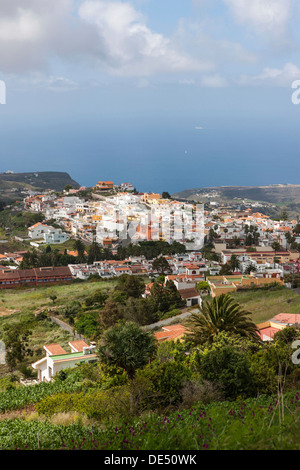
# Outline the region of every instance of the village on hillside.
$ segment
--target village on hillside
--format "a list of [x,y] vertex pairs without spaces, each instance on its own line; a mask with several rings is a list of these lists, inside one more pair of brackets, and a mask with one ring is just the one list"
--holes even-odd
[[[226,206],[212,200],[209,207],[185,201],[175,200],[167,193],[159,194],[137,192],[131,183],[116,185],[111,181],[99,181],[95,187],[74,189],[68,186],[62,193],[51,191],[28,194],[18,206],[19,210],[40,215],[42,221],[29,226],[27,236],[14,238],[24,242],[24,250],[0,253],[0,289],[12,289],[20,287],[52,286],[58,284],[69,283],[76,279],[86,281],[94,277],[103,280],[116,279],[123,275],[142,276],[153,280],[147,283],[142,298],[150,298],[154,280],[163,275],[163,283],[173,282],[182,300],[182,312],[192,308],[201,308],[204,294],[213,298],[223,295],[253,289],[280,286],[292,287],[300,267],[300,227],[297,220],[289,220],[284,213],[282,220],[277,220],[257,211],[256,204]],[[104,254],[89,261],[87,250],[80,259],[75,248],[65,249],[61,252],[74,261],[62,266],[36,265],[24,266],[25,257],[33,250],[38,253],[48,247],[62,247],[71,242],[76,246],[78,239],[87,248],[96,245]],[[270,341],[282,325],[298,324],[298,318],[292,317],[285,321],[270,315],[270,321],[258,325],[263,341]],[[176,248],[172,254],[155,256],[141,254],[137,248],[142,244],[168,243]],[[156,333],[159,341],[181,337],[186,329],[178,323],[177,328]],[[47,357],[53,354],[47,350]]]

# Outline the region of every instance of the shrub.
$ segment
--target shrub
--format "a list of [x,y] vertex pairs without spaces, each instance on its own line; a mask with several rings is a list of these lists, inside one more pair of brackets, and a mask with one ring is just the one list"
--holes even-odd
[[247,355],[231,346],[227,346],[222,348],[211,349],[200,356],[199,367],[199,371],[203,379],[218,385],[223,390],[224,394],[227,399],[235,399],[238,395],[252,396],[254,387],[253,384],[253,377],[251,372]]
[[149,399],[149,405],[156,407],[167,406],[171,404],[175,404],[180,402],[182,398],[182,394],[181,393],[184,383],[192,377],[192,371],[183,363],[174,361],[170,362],[160,363],[156,359],[143,370],[138,371],[137,376],[140,378],[145,377],[153,383],[153,391],[157,394],[151,399]]
[[47,397],[37,404],[36,407],[37,412],[41,415],[52,416],[58,413],[66,413],[77,412],[85,415],[89,418],[94,418],[103,421],[109,421],[112,419],[119,419],[130,415],[130,394],[128,389],[125,385],[121,387],[115,387],[108,390],[91,390],[87,392],[71,393],[64,392],[51,396]]
[[184,383],[183,388],[181,392],[182,398],[182,405],[187,408],[193,406],[197,401],[205,405],[215,402],[221,401],[224,399],[224,395],[222,391],[219,386],[206,380],[192,380]]

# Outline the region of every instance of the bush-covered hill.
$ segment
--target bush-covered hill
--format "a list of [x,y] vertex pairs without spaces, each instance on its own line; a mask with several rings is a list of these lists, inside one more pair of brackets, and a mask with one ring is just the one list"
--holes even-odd
[[49,189],[57,191],[62,191],[66,185],[70,185],[76,188],[80,187],[79,183],[72,179],[68,173],[64,172],[31,172],[27,173],[0,173],[0,202],[8,203],[19,199],[23,199],[24,195],[21,191],[28,190],[35,190],[39,191]]

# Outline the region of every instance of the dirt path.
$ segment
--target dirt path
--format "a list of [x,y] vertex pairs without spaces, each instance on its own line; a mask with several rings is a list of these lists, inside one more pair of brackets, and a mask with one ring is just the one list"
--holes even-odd
[[10,310],[5,307],[2,305],[0,305],[0,317],[6,316],[16,313],[20,312],[20,310]]

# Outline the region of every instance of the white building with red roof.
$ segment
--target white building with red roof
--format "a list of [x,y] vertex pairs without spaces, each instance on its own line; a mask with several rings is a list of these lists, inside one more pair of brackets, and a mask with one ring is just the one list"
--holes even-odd
[[96,353],[96,344],[92,342],[90,346],[81,340],[69,342],[71,349],[70,353],[66,352],[60,345],[55,343],[43,346],[46,352],[46,356],[32,364],[33,369],[37,370],[38,378],[38,382],[51,382],[56,374],[62,370],[69,368],[73,368],[78,364],[97,361],[98,357]]

